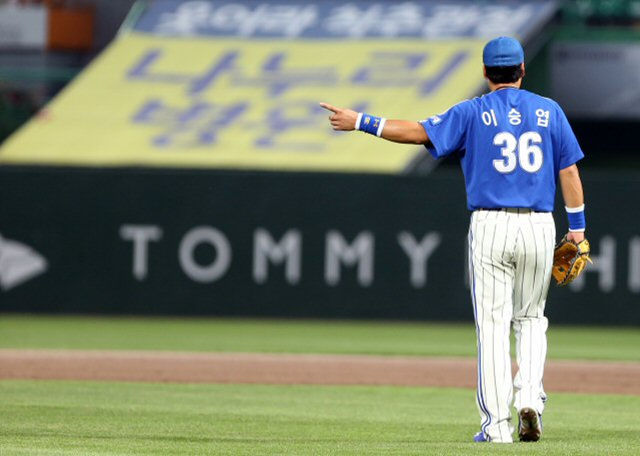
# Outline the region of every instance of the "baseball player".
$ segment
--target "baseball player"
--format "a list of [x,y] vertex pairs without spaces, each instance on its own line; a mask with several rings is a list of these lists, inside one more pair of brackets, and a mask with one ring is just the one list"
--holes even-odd
[[[560,182],[569,222],[568,239],[577,242],[584,240],[585,222],[582,185],[576,164],[584,156],[564,113],[556,102],[520,89],[525,70],[523,49],[517,40],[501,36],[487,43],[483,51],[484,74],[491,93],[459,103],[443,113],[422,121],[392,120],[320,103],[322,107],[332,112],[329,119],[334,130],[348,131],[359,130],[394,142],[425,145],[435,159],[456,154],[460,159],[465,180],[468,206],[471,214],[468,237],[471,293],[477,332],[478,364],[477,403],[481,419],[481,430],[474,437],[474,441],[512,443],[514,429],[511,410],[512,402],[518,413],[518,434],[521,441],[538,441],[542,432],[542,416],[546,398],[542,383],[547,344],[546,333],[548,322],[544,314],[554,254],[555,226],[552,214],[557,181]],[[512,381],[509,335],[512,324],[515,334],[518,373]]]

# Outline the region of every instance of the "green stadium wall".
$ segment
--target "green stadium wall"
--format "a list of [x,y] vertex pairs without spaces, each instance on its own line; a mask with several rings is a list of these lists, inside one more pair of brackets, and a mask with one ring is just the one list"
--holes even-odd
[[[124,170],[0,167],[0,306],[3,312],[77,313],[88,314],[138,314],[442,320],[461,321],[473,319],[466,276],[466,234],[469,214],[465,207],[464,185],[459,171],[440,170],[428,177],[295,173],[274,173],[133,169]],[[623,204],[614,203],[616,197],[640,193],[640,175],[588,173],[584,177],[588,203],[587,217],[595,262],[575,288],[552,287],[546,311],[552,322],[640,325],[640,215],[626,209],[624,221],[620,216]],[[556,217],[559,234],[566,229],[565,215],[559,212]]]

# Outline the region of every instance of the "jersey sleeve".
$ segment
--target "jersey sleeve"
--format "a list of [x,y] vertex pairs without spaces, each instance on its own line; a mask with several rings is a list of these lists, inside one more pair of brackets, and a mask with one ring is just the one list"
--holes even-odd
[[452,107],[443,114],[433,116],[420,122],[429,137],[430,144],[424,145],[435,158],[441,158],[463,149],[466,138],[466,134],[470,112],[470,107],[468,102],[462,102]]
[[574,164],[583,158],[584,158],[584,154],[570,125],[566,116],[560,107],[558,107],[558,113],[560,124],[560,146],[559,169],[562,170]]

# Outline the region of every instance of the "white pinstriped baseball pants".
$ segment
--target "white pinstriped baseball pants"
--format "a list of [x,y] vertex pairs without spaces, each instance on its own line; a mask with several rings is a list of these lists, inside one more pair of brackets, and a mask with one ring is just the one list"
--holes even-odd
[[[499,210],[477,210],[472,213],[469,234],[469,263],[471,291],[476,323],[478,354],[478,376],[477,403],[481,418],[481,429],[492,442],[511,442],[514,428],[511,411],[512,400],[516,409],[532,407],[542,414],[546,398],[542,382],[547,347],[546,332],[549,321],[543,316],[550,280],[555,240],[555,224],[551,213],[534,212],[527,209],[503,209]],[[518,372],[512,382],[510,348],[510,332],[512,323],[515,335]]]

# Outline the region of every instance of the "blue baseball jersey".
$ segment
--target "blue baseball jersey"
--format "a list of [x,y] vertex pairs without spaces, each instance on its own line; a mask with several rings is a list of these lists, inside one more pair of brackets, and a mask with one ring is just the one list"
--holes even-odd
[[499,208],[527,208],[548,213],[553,210],[558,175],[560,170],[572,165],[584,157],[583,153],[563,111],[556,102],[524,90],[513,88],[504,88],[482,96],[459,103],[444,113],[420,122],[432,143],[426,147],[436,159],[455,153],[459,153],[466,185],[467,201],[469,210]]

